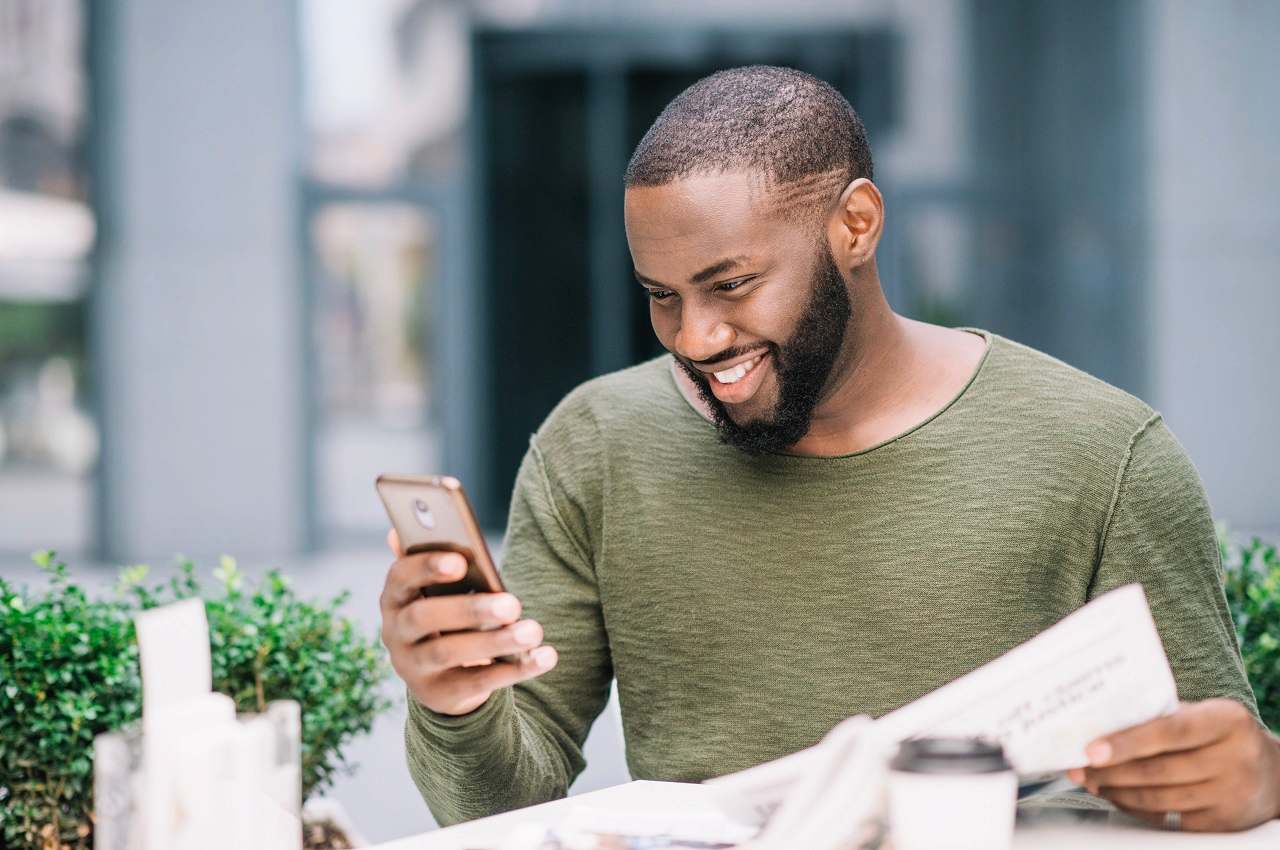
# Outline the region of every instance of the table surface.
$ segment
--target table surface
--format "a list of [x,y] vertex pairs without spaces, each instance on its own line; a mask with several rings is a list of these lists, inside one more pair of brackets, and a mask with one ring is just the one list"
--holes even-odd
[[[481,850],[485,848],[498,848],[513,828],[522,823],[540,823],[552,826],[578,805],[635,813],[680,811],[686,813],[710,812],[716,809],[708,788],[695,784],[636,781],[629,783],[379,845],[372,850]],[[1244,833],[1208,835],[1164,832],[1142,827],[1080,823],[1066,823],[1052,818],[1029,825],[1021,823],[1015,833],[1014,850],[1076,850],[1085,846],[1093,850],[1194,850],[1212,848],[1216,850],[1275,850],[1280,847],[1280,821],[1274,821]]]

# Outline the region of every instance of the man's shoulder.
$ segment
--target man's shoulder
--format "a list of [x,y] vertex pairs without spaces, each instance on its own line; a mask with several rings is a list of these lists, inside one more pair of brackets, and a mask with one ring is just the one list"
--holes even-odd
[[993,335],[992,369],[985,387],[989,396],[1012,414],[1025,416],[1029,422],[1039,427],[1048,427],[1065,436],[1127,443],[1159,417],[1158,413],[1148,404],[1132,394],[1043,352],[1004,337]]

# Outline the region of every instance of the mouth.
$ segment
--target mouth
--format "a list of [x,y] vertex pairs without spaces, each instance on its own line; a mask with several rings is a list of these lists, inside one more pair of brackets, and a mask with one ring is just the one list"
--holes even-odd
[[763,351],[730,367],[717,371],[704,373],[711,391],[717,399],[726,404],[739,404],[748,400],[758,391],[768,371],[772,355],[767,351]]

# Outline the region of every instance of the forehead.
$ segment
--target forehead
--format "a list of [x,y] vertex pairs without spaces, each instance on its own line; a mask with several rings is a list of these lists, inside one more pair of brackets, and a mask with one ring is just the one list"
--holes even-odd
[[[727,256],[759,257],[804,246],[804,229],[776,214],[772,193],[758,176],[749,172],[692,175],[660,186],[640,186],[628,188],[625,195],[625,225],[632,256],[638,270],[665,281],[688,266],[704,265]],[[667,267],[670,271],[660,272],[657,266]]]

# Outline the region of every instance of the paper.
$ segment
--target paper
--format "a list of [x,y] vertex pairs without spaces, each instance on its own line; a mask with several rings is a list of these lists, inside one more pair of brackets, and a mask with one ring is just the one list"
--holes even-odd
[[[1170,713],[1178,707],[1176,686],[1140,584],[1132,584],[1109,592],[994,661],[861,729],[858,736],[872,736],[879,746],[891,746],[904,739],[926,735],[982,736],[1000,741],[1013,767],[1025,778],[1086,765],[1085,748],[1093,739]],[[724,810],[749,822],[764,823],[794,791],[798,806],[805,804],[799,791],[801,778],[822,773],[841,774],[833,765],[849,759],[849,740],[833,735],[807,750],[734,774],[707,781]],[[837,726],[859,726],[855,718]]]
[[170,706],[181,704],[201,697],[212,690],[211,655],[207,621],[203,601],[193,598],[139,613],[134,619],[140,652],[144,715],[154,714]]
[[874,723],[869,717],[859,716],[840,723],[820,744],[827,757],[796,782],[751,847],[763,850],[789,850],[793,848],[820,848],[831,842],[843,847],[874,846],[879,836],[878,814],[883,804],[884,773],[891,752],[885,742],[874,734]]
[[897,740],[923,735],[980,736],[1000,741],[1010,762],[1023,777],[1086,766],[1085,746],[1096,738],[1173,712],[1178,704],[1176,685],[1140,584],[1131,584],[1107,593],[1002,657],[877,721],[878,732]]

